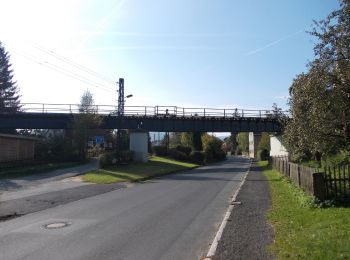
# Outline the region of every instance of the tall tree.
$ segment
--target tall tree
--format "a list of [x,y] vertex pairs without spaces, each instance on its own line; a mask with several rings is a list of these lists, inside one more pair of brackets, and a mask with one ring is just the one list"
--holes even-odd
[[249,151],[249,134],[246,132],[241,132],[237,134],[236,139],[238,146],[239,149],[244,153],[248,153]]
[[263,132],[261,136],[261,137],[258,147],[259,150],[265,150],[270,151],[270,135],[268,133],[264,132]]
[[313,31],[309,33],[317,38],[317,43],[314,48],[315,58],[309,64],[309,70],[305,73],[298,75],[290,88],[290,105],[292,118],[288,122],[284,136],[284,141],[293,158],[299,160],[314,154],[316,159],[334,153],[344,150],[350,151],[350,29],[350,0],[340,0],[341,9],[331,13],[326,19],[316,23]]
[[201,140],[202,133],[200,132],[192,132],[192,146],[193,150],[197,151],[201,151],[203,149],[202,144],[202,138]]
[[74,116],[73,127],[73,136],[74,144],[76,148],[80,158],[83,162],[86,158],[87,154],[87,141],[95,135],[98,128],[101,123],[101,118],[97,114],[96,107],[94,103],[93,95],[88,90],[84,92],[81,98],[81,102],[79,106],[79,111],[80,113]]
[[0,111],[11,113],[19,112],[20,108],[19,91],[17,86],[13,79],[13,70],[11,69],[10,58],[9,54],[5,50],[0,40]]
[[183,146],[192,147],[192,137],[191,133],[186,132],[182,132],[181,135],[181,143]]
[[176,146],[181,144],[181,132],[171,132],[170,135],[169,140],[171,148],[172,147]]

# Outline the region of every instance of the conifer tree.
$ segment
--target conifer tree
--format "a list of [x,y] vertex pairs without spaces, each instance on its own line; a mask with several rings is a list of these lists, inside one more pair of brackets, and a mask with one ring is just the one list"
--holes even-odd
[[16,84],[13,79],[13,70],[11,69],[11,65],[9,59],[10,58],[8,53],[5,50],[0,40],[0,112],[11,113],[19,112],[20,108],[19,91]]

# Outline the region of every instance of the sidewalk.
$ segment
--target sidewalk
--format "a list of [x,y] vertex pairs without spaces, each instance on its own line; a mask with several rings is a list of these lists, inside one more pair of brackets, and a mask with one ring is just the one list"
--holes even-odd
[[68,188],[71,188],[84,185],[87,185],[87,183],[72,181],[67,181],[65,182],[61,180],[82,174],[86,172],[94,170],[98,168],[98,161],[93,159],[90,163],[78,166],[56,170],[51,172],[34,175],[31,175],[14,179],[10,179],[0,180],[0,201],[3,201],[41,194],[53,191],[56,191]]
[[235,205],[231,214],[230,219],[226,226],[217,248],[214,260],[221,260],[242,259],[246,260],[251,259],[273,259],[273,257],[267,253],[267,246],[273,242],[273,230],[270,225],[266,222],[266,216],[271,204],[269,189],[269,184],[260,170],[253,163],[253,165],[247,177],[246,181],[237,197],[236,201],[242,202],[242,205]]
[[14,179],[0,180],[0,222],[23,215],[53,207],[88,197],[94,196],[100,194],[125,187],[123,184],[118,184],[102,185],[83,182],[76,176],[98,168],[98,161],[95,160],[90,163],[74,167],[56,170],[51,172]]

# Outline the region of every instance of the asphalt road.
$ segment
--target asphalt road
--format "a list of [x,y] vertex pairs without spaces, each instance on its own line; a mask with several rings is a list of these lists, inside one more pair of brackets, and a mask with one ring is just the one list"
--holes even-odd
[[[200,168],[190,171],[177,174],[169,175],[126,188],[83,199],[0,223],[0,259],[31,259],[35,260],[48,259],[105,259],[121,260],[132,259],[142,260],[173,259],[198,259],[206,253],[227,209],[230,197],[238,187],[245,172],[249,169],[250,161],[242,158],[231,158],[223,163]],[[65,228],[46,230],[42,225],[64,221],[71,224]]]

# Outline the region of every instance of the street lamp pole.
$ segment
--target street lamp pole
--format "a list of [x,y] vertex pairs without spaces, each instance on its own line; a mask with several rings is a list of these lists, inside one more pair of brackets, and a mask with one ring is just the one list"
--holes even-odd
[[[132,97],[132,95],[124,96],[124,78],[119,78],[119,82],[118,83],[119,87],[118,94],[118,108],[117,113],[118,117],[120,117],[124,115],[124,111],[125,99],[128,98]],[[118,165],[120,165],[121,159],[121,129],[118,129],[117,132],[117,155]]]

